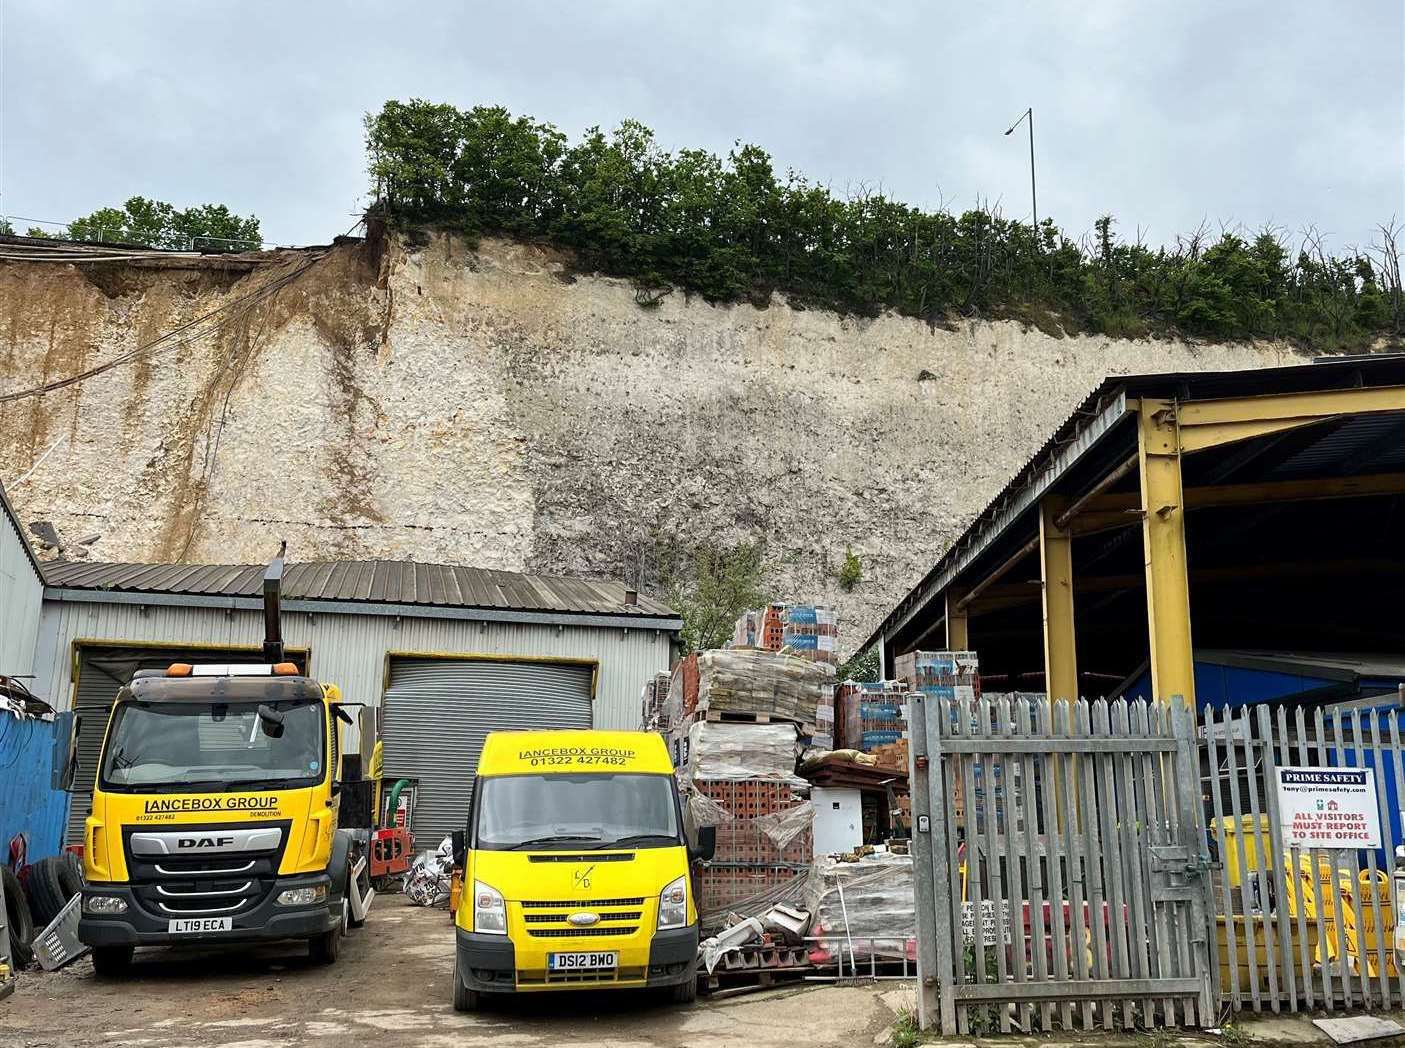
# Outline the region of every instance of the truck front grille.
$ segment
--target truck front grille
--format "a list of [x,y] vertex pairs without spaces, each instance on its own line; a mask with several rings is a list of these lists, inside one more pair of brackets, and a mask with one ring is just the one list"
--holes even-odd
[[280,828],[277,846],[255,850],[223,851],[205,855],[160,855],[134,852],[131,840],[132,832],[161,835],[176,831],[194,834],[216,832],[205,828],[150,825],[128,828],[123,836],[130,883],[140,906],[152,915],[176,917],[195,916],[238,916],[261,905],[272,892],[291,824],[284,822],[274,824],[240,824],[239,830],[258,829],[263,825]]

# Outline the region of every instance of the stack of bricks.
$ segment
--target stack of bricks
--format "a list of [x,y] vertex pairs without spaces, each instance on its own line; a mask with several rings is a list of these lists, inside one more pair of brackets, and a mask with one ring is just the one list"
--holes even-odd
[[762,608],[744,611],[735,622],[732,639],[727,646],[735,648],[757,648],[769,651],[779,651],[783,645],[784,617],[786,606],[782,603],[771,603]]
[[783,646],[798,656],[829,667],[832,674],[839,664],[837,616],[833,609],[818,605],[797,605],[785,605],[781,638]]
[[865,683],[848,681],[839,686],[836,696],[837,745],[841,748],[871,752],[877,747],[905,739],[907,735],[906,708],[910,691],[904,681]]
[[953,717],[957,716],[961,709],[971,710],[980,692],[978,657],[972,651],[916,651],[900,655],[894,660],[898,676],[914,690],[922,692],[931,700],[945,699],[953,703]]
[[733,818],[716,826],[717,844],[714,859],[741,866],[808,865],[813,855],[812,831],[807,826],[781,848],[765,831],[757,819],[791,810],[807,802],[790,783],[765,780],[715,780],[693,782],[694,790],[721,805]]

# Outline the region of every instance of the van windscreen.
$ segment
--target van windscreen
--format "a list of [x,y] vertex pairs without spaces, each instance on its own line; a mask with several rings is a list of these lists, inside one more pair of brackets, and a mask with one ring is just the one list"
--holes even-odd
[[652,774],[554,774],[487,777],[476,782],[478,813],[474,847],[487,850],[597,850],[619,847],[637,848],[678,846],[682,844],[671,776]]

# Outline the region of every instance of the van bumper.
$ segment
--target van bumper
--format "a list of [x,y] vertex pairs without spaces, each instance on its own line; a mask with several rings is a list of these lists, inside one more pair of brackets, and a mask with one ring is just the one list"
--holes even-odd
[[622,987],[671,987],[695,978],[699,937],[697,924],[689,927],[656,932],[651,941],[645,979],[616,984],[607,981],[571,983],[534,983],[529,987],[518,987],[515,946],[509,937],[456,930],[457,971],[467,989],[480,992],[511,992],[518,989],[547,990],[600,989],[618,985]]
[[310,938],[333,929],[340,921],[341,899],[336,897],[312,906],[293,907],[277,905],[275,900],[283,890],[331,883],[328,875],[278,877],[264,900],[251,910],[233,917],[230,931],[198,933],[172,933],[168,930],[170,915],[147,912],[128,884],[86,884],[81,892],[85,900],[92,895],[122,898],[127,904],[126,912],[116,915],[89,915],[85,907],[80,917],[78,935],[80,941],[89,946],[135,946],[189,944],[203,945]]

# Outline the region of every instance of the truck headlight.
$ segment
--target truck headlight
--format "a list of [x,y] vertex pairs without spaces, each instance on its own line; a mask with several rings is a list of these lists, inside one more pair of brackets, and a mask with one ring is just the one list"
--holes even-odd
[[500,892],[480,881],[474,881],[473,928],[476,932],[492,934],[507,934],[505,900]]
[[89,895],[84,898],[83,907],[86,913],[98,915],[109,915],[125,913],[128,908],[127,902],[122,898],[114,896],[96,895]]
[[682,927],[687,924],[687,879],[686,875],[676,879],[666,886],[660,895],[657,925],[658,930]]
[[276,904],[282,906],[303,906],[316,904],[326,900],[328,892],[325,883],[312,886],[285,890],[279,894],[276,900]]

